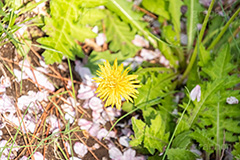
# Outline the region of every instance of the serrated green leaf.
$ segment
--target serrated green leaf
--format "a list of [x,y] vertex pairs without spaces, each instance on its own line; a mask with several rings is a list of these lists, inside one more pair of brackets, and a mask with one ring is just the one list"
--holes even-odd
[[182,14],[181,11],[181,7],[183,4],[183,2],[179,0],[169,0],[169,11],[171,16],[171,20],[174,26],[174,30],[175,30],[177,36],[176,37],[178,41],[179,42],[180,42],[180,38],[181,26],[180,18]]
[[[52,0],[50,2],[51,18],[45,17],[45,25],[43,29],[50,37],[44,37],[37,40],[40,43],[44,45],[52,50],[46,50],[43,54],[46,62],[51,64],[55,62],[61,62],[62,55],[74,60],[75,56],[84,57],[83,53],[80,46],[75,42],[77,40],[83,42],[87,38],[93,38],[97,36],[90,28],[86,27],[85,23],[86,24],[93,24],[102,17],[103,13],[102,15],[97,9],[87,9],[79,8],[80,6],[89,7],[93,7],[104,3],[107,1],[97,1],[93,0],[89,1],[83,0],[79,1],[69,0],[71,1]],[[53,49],[63,54],[54,53]],[[84,25],[81,25],[81,20]]]
[[174,139],[172,145],[171,149],[172,148],[174,148],[187,149],[188,147],[191,143],[191,138],[188,136],[193,132],[191,131],[186,131],[182,133],[177,135]]
[[79,23],[83,25],[90,24],[88,25],[93,25],[98,21],[104,18],[105,18],[106,15],[105,14],[103,11],[104,10],[100,10],[96,8],[97,9],[86,9],[86,8],[82,11],[79,21],[81,22]]
[[163,17],[168,20],[169,18],[170,20],[170,16],[166,9],[167,6],[165,1],[163,0],[143,0],[142,3],[142,4],[145,8],[151,12],[152,12],[158,15]]
[[106,4],[109,0],[79,0],[79,5],[84,8],[91,8]]
[[211,65],[208,65],[208,67],[203,68],[203,70],[205,73],[209,75],[209,77],[213,80],[219,78],[226,77],[230,71],[234,69],[236,67],[233,64],[229,63],[229,62],[231,58],[230,49],[229,44],[225,44],[225,45],[221,47],[220,51],[218,52],[218,56],[215,61],[213,61]]
[[98,68],[98,64],[104,62],[102,61],[107,60],[111,63],[113,63],[116,58],[117,58],[117,60],[121,62],[122,61],[130,57],[124,57],[124,56],[121,52],[115,53],[110,53],[110,51],[108,50],[103,52],[98,52],[94,51],[90,54],[89,58],[89,62],[86,64],[87,68],[88,66],[94,75],[95,73],[95,72]]
[[163,151],[164,146],[166,146],[168,142],[169,134],[170,133],[165,133],[165,125],[160,115],[157,115],[156,118],[151,120],[151,124],[150,127],[146,126],[145,132],[144,143],[144,147],[146,147],[151,154],[154,154],[155,150],[156,149],[161,152]]
[[175,76],[174,75],[176,74],[172,73],[160,73],[156,78],[154,75],[148,76],[148,77],[145,84],[141,84],[142,87],[138,89],[139,93],[138,97],[139,98],[135,99],[135,105],[145,102],[146,102],[149,100],[156,99],[154,98],[160,97],[164,95],[165,95],[165,93],[169,91],[171,84],[172,84],[171,81]]
[[199,47],[199,52],[200,50],[199,55],[199,60],[198,65],[202,67],[205,66],[206,66],[210,63],[209,62],[211,59],[210,51],[207,51],[205,48],[202,43],[201,43]]
[[141,145],[144,139],[144,137],[145,131],[144,131],[146,124],[140,120],[139,120],[134,117],[130,120],[132,121],[132,125],[134,132],[134,138],[133,136],[131,142],[130,140],[130,145],[135,146]]
[[120,51],[122,52],[124,56],[131,57],[135,55],[140,48],[134,45],[132,42],[136,34],[130,31],[130,27],[124,22],[120,21],[120,20],[116,15],[112,14],[108,14],[106,21],[106,33],[107,41],[111,43],[110,44],[109,47],[111,51],[116,52]]
[[[199,73],[205,72],[209,76],[207,81],[203,81],[203,84],[201,84],[201,99],[199,102],[195,101],[188,107],[187,112],[184,117],[182,121],[189,124],[189,128],[186,129],[194,128],[194,131],[191,135],[192,138],[196,140],[199,144],[206,152],[211,153],[215,152],[217,159],[221,156],[222,149],[226,148],[224,141],[229,142],[235,142],[240,132],[240,128],[239,123],[240,119],[239,117],[240,109],[235,105],[231,105],[226,103],[226,99],[231,96],[239,98],[239,91],[234,90],[232,89],[236,84],[240,83],[240,79],[236,75],[232,75],[228,74],[237,67],[231,63],[231,58],[230,49],[228,43],[222,47],[218,53],[217,57],[210,63],[202,67],[202,71]],[[182,104],[185,106],[186,107],[186,104]]]
[[177,149],[172,148],[168,150],[167,155],[169,160],[195,160],[198,156],[190,151],[189,150],[181,149],[177,148]]
[[140,20],[142,19],[143,13],[139,12],[136,12],[132,10],[133,6],[133,2],[129,2],[125,0],[110,0],[109,3],[106,4],[107,8],[118,15],[119,16],[120,16],[122,20],[128,23],[134,28],[136,27],[136,23],[142,27],[143,29],[146,25],[147,24]]
[[234,146],[234,151],[233,149],[232,153],[234,156],[234,158],[239,159],[240,159],[240,137],[239,140]]
[[196,140],[203,149],[208,153],[212,153],[214,150],[214,146],[218,145],[210,138],[209,137],[207,134],[208,134],[205,129],[204,132],[202,129],[202,131],[198,129],[199,130],[195,130],[193,133],[192,132],[189,136]]
[[200,0],[184,0],[185,5],[187,5],[188,9],[186,14],[187,18],[187,28],[188,42],[188,46],[187,44],[188,52],[192,47],[197,30],[197,25],[199,22],[199,15],[201,11],[202,13],[203,9],[200,4],[199,1]]

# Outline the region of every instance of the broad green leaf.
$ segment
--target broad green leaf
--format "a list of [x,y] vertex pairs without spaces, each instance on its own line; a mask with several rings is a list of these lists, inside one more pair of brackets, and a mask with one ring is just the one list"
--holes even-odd
[[178,41],[179,43],[180,41],[180,36],[181,28],[181,24],[180,19],[182,14],[181,11],[181,7],[183,4],[184,3],[180,0],[169,0],[169,11],[171,16],[171,20],[174,26],[174,29],[177,35],[177,37],[176,37]]
[[132,141],[131,139],[130,143],[132,146],[136,146],[141,145],[144,139],[145,129],[146,124],[140,120],[139,120],[134,117],[130,120],[132,121],[132,125],[134,132],[134,137],[132,137]]
[[163,0],[143,0],[142,3],[142,4],[145,8],[151,12],[152,12],[158,15],[163,17],[168,20],[169,18],[170,20],[170,16],[166,8],[167,8],[167,5],[165,1]]
[[197,25],[199,22],[199,15],[203,10],[199,2],[199,0],[184,0],[185,5],[187,5],[188,9],[186,14],[187,18],[187,28],[188,42],[188,46],[187,44],[188,52],[191,49],[196,35],[197,29]]
[[168,150],[167,155],[169,160],[196,160],[196,159],[198,156],[190,151],[188,150],[176,148],[177,149],[172,148]]
[[116,52],[121,51],[124,56],[131,57],[135,55],[140,48],[134,45],[132,42],[135,36],[135,33],[131,31],[129,25],[122,21],[114,14],[108,14],[106,21],[106,33],[107,41],[110,42],[110,43],[109,47],[111,51]]

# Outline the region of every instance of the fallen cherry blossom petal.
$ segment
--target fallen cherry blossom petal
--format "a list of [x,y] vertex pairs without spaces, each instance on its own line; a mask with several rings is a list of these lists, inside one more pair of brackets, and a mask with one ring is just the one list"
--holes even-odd
[[95,122],[89,130],[89,133],[90,135],[95,137],[96,135],[97,137],[98,132],[100,129],[100,125],[96,123]]
[[195,100],[197,97],[197,102],[199,102],[201,97],[201,87],[198,85],[195,86],[197,87],[193,88],[193,89],[190,93],[190,97],[192,101],[196,101]]
[[88,150],[87,147],[83,144],[79,142],[76,142],[73,147],[74,151],[78,156],[82,157],[86,156],[84,155],[87,154]]
[[17,82],[21,82],[20,81],[28,78],[28,77],[25,73],[20,71],[16,69],[13,69],[14,75],[16,76],[17,80]]
[[66,140],[65,145],[69,154],[70,156],[71,154],[71,148],[68,142]]
[[137,46],[140,47],[144,47],[148,48],[149,46],[149,42],[141,36],[139,35],[135,35],[135,37],[133,41],[132,39],[132,43]]
[[140,54],[143,58],[145,60],[152,60],[159,57],[160,56],[160,52],[156,51],[158,50],[154,51],[145,49],[142,49],[140,53]]
[[124,146],[127,147],[129,147],[129,141],[130,141],[128,137],[127,136],[123,136],[119,138],[119,143]]
[[98,46],[102,46],[107,39],[106,38],[105,34],[103,33],[99,33],[97,37],[96,38],[96,42]]
[[10,97],[5,94],[4,93],[1,97],[0,95],[0,112],[2,113],[6,113],[8,112],[12,114],[16,112],[16,111],[13,101]]
[[108,135],[108,131],[104,128],[103,128],[99,130],[97,136],[98,139],[100,140],[105,137],[105,138],[109,140],[111,136],[112,137],[115,137],[115,132],[111,131],[110,131]]
[[228,97],[226,101],[228,104],[238,104],[239,102],[239,101],[236,97],[230,96],[232,97]]
[[[31,70],[30,68],[30,64],[26,58],[24,61],[19,62],[19,67],[22,67],[22,69],[28,76],[29,77],[36,83],[36,87],[38,82],[39,85],[43,86],[48,89],[52,91],[56,90],[55,89],[55,88],[51,82],[47,79],[47,77],[38,71],[36,70]],[[46,69],[45,69],[41,67],[37,67],[39,71],[40,70],[44,72],[47,72]],[[23,68],[22,66],[23,64]],[[37,79],[37,83],[36,82]]]
[[102,112],[103,111],[103,107],[102,100],[100,98],[96,97],[92,97],[89,101],[89,107],[94,111],[98,112]]
[[83,160],[81,158],[75,157],[70,157],[69,160]]
[[122,128],[122,133],[128,137],[131,137],[129,136],[133,134],[133,131],[132,130],[128,128],[124,128],[123,130]]
[[79,119],[78,122],[79,127],[80,125],[81,130],[87,130],[87,131],[92,127],[93,123],[90,121],[88,121],[84,119]]
[[67,113],[65,114],[65,118],[68,122],[69,120],[70,125],[71,124],[74,122],[75,118],[75,112],[69,112],[71,113]]
[[101,146],[97,143],[95,143],[91,148],[94,150],[99,149]]
[[79,74],[82,79],[83,83],[85,83],[89,85],[91,85],[93,80],[92,78],[94,77],[91,73],[90,69],[86,67],[83,67],[83,63],[82,65],[81,62],[77,60],[76,62],[75,60],[75,71]]
[[18,160],[28,160],[28,157],[27,156],[23,156],[23,157]]
[[[52,131],[57,132],[59,129],[58,124],[58,120],[56,116],[55,115],[51,115],[47,117],[46,122],[46,123],[50,124],[51,128],[50,127],[50,132],[54,132]],[[63,125],[60,121],[60,127],[64,126]]]
[[10,87],[11,85],[11,81],[9,77],[4,77],[3,75],[0,79],[0,85],[1,85],[6,88]]
[[42,159],[46,160],[46,158],[44,158],[42,154],[39,152],[35,152],[33,155],[34,159],[37,160],[44,160]]
[[122,153],[117,147],[113,147],[109,149],[109,157],[112,159],[118,159],[122,157]]
[[80,88],[78,91],[78,96],[77,97],[82,100],[87,99],[88,99],[94,96],[94,91],[91,89],[92,88],[83,84],[82,85],[81,83]]

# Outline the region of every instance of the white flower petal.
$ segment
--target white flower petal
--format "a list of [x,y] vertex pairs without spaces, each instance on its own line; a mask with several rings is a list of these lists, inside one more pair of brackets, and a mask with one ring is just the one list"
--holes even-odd
[[79,156],[82,157],[86,156],[84,155],[87,154],[88,150],[86,146],[83,144],[79,142],[76,142],[73,147],[74,148],[74,152]]
[[190,94],[190,97],[192,101],[196,101],[195,100],[197,97],[197,102],[199,102],[201,97],[201,87],[198,85],[196,85],[195,89],[194,87]]

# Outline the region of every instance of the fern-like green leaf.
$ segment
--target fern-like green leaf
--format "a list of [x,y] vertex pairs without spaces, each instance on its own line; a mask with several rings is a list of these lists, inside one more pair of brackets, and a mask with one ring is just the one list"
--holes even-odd
[[110,44],[109,47],[111,51],[116,52],[121,51],[123,55],[127,57],[131,57],[135,55],[140,48],[136,46],[132,43],[133,38],[134,40],[135,33],[131,31],[129,25],[119,19],[116,15],[112,13],[108,13],[108,15],[106,21],[106,31],[107,41],[111,43]]
[[51,64],[55,62],[61,62],[63,55],[71,59],[75,59],[75,55],[80,57],[84,57],[83,53],[80,46],[74,40],[83,41],[87,38],[93,38],[97,35],[89,28],[85,27],[87,23],[90,24],[94,24],[98,20],[102,19],[104,14],[99,11],[95,9],[87,9],[81,7],[92,7],[106,3],[106,0],[96,1],[98,0],[93,0],[89,1],[85,0],[77,1],[71,0],[67,1],[67,0],[61,1],[63,0],[52,0],[50,2],[51,18],[45,17],[45,27],[42,29],[50,36],[38,39],[38,42],[54,50],[46,50],[43,55],[47,64]]
[[[237,134],[240,134],[240,128],[239,123],[240,119],[239,114],[240,114],[240,110],[238,106],[233,104],[231,105],[226,103],[226,99],[231,96],[239,98],[239,91],[233,90],[232,89],[236,84],[240,83],[240,79],[235,75],[229,75],[229,73],[236,67],[231,64],[231,57],[230,50],[228,45],[223,45],[215,60],[211,64],[201,69],[211,78],[207,81],[204,81],[201,85],[201,99],[199,102],[195,101],[188,107],[187,112],[189,116],[185,115],[185,116],[182,122],[180,122],[180,126],[185,129],[194,128],[195,131],[191,134],[191,137],[199,142],[203,149],[209,153],[216,151],[216,159],[220,158],[222,149],[224,148],[224,141],[230,142],[234,142],[238,140]],[[186,108],[185,103],[182,108]]]
[[[148,101],[164,95],[168,92],[171,87],[171,80],[175,77],[175,73],[161,73],[156,76],[155,77],[154,73],[150,73],[150,76],[147,74],[144,75],[148,77],[142,77],[142,79],[145,79],[145,83],[141,84],[142,87],[138,89],[139,93],[137,100],[136,98],[135,101],[135,105],[137,105],[141,103],[146,102]],[[140,77],[141,78],[141,74]]]

